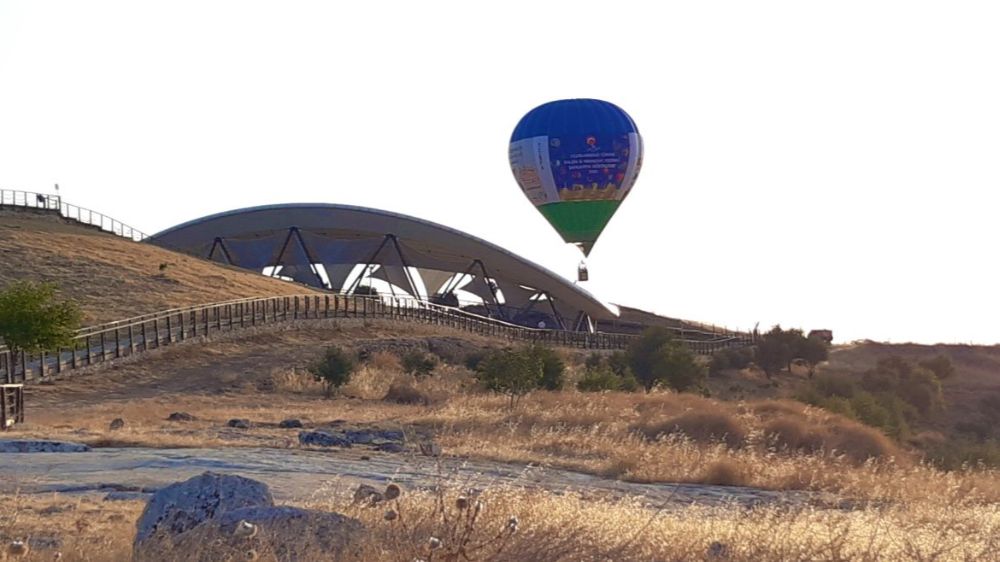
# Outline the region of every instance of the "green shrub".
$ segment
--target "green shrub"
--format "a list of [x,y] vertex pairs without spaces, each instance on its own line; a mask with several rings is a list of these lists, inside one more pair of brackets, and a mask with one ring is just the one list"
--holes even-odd
[[434,357],[419,351],[414,350],[406,354],[402,357],[402,365],[404,372],[419,378],[431,375],[437,366],[437,361]]
[[718,375],[723,371],[729,369],[743,369],[749,366],[753,359],[753,350],[750,348],[728,348],[717,351],[712,357],[709,367],[709,373],[713,375]]
[[679,391],[684,391],[698,386],[705,377],[705,368],[697,360],[695,355],[683,344],[674,340],[667,329],[655,327],[646,330],[629,348],[628,353],[629,365],[633,374],[640,384],[648,391],[661,384]]
[[553,349],[542,346],[536,345],[524,350],[542,364],[542,375],[539,383],[539,387],[546,390],[561,390],[564,384],[565,372],[565,363]]
[[340,387],[349,382],[356,368],[356,364],[352,356],[339,347],[333,346],[327,348],[322,358],[308,368],[317,381],[324,383],[326,398],[330,397],[334,389]]
[[0,292],[0,338],[12,353],[23,351],[30,353],[55,350],[72,344],[73,338],[82,318],[82,314],[74,302],[57,300],[55,285],[23,281],[10,284]]
[[478,364],[475,374],[476,379],[489,390],[508,395],[510,399],[510,407],[513,408],[521,397],[540,386],[543,375],[542,360],[528,349],[515,351],[510,349],[494,351],[485,356]]
[[600,367],[592,370],[587,370],[583,377],[577,383],[577,389],[583,392],[591,392],[614,391],[622,390],[622,378],[615,374],[609,369],[605,367]]

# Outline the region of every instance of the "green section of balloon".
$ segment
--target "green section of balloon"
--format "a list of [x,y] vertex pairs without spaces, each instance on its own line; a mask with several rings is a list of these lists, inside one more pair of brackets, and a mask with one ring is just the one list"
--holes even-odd
[[628,195],[637,178],[642,160],[642,140],[632,119],[617,106],[600,100],[575,99],[551,102],[535,108],[523,117],[512,134],[509,150],[510,164],[515,177],[524,193],[566,242],[576,244],[588,254],[624,198]]

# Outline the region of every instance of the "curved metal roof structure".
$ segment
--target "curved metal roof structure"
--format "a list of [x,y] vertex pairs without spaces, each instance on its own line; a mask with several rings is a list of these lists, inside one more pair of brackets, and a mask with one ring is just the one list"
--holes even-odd
[[240,267],[265,272],[343,293],[360,292],[359,288],[379,286],[380,292],[431,300],[484,310],[487,315],[533,326],[540,321],[568,329],[592,329],[593,322],[617,318],[617,309],[605,304],[585,290],[545,268],[486,241],[454,229],[415,217],[369,208],[331,204],[305,203],[262,206],[235,210],[199,218],[155,234],[146,241],[153,244]]

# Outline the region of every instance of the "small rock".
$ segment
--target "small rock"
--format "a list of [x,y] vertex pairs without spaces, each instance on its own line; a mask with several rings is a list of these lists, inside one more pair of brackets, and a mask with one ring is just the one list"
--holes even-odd
[[242,429],[249,429],[253,426],[249,419],[230,419],[227,424],[228,427]]
[[419,449],[422,455],[426,456],[435,457],[439,457],[442,455],[442,451],[441,447],[437,444],[433,442],[424,442],[419,444]]
[[367,455],[362,455],[359,459],[363,461],[367,461],[371,460],[371,457]]
[[399,443],[391,442],[386,443],[381,443],[375,446],[375,450],[382,452],[391,453],[400,453],[405,452],[405,447]]
[[709,559],[715,559],[728,558],[729,553],[728,546],[718,541],[715,541],[710,544],[707,550],[707,555]]
[[389,441],[402,443],[405,442],[405,433],[401,430],[378,430],[374,432],[375,440]]
[[353,502],[356,504],[363,504],[374,505],[383,501],[384,497],[382,493],[372,486],[365,484],[361,484],[356,490],[353,496]]
[[279,425],[280,428],[302,428],[303,426],[302,422],[298,419],[287,419],[280,422]]
[[0,453],[65,453],[86,452],[90,451],[90,447],[84,444],[69,442],[50,441],[40,440],[0,440]]
[[308,446],[333,447],[337,447],[350,448],[353,444],[345,437],[321,431],[304,431],[299,433],[298,437],[300,444]]
[[30,549],[27,543],[20,540],[16,540],[11,542],[8,546],[8,554],[12,557],[18,558],[19,557],[26,557],[28,554]]
[[109,430],[113,431],[120,430],[124,428],[126,424],[124,418],[115,418],[110,422],[109,426]]
[[194,421],[196,420],[195,416],[185,412],[173,412],[168,416],[167,421],[181,422]]
[[345,432],[345,437],[353,444],[370,444],[375,438],[374,434],[368,430],[349,430]]

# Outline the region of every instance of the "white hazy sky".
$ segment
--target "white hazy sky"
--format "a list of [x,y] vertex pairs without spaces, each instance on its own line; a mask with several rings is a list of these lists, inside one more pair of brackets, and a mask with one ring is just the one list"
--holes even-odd
[[646,158],[639,181],[591,254],[589,289],[606,300],[733,327],[781,325],[833,329],[838,340],[1000,343],[997,194],[1000,179],[1000,8],[996,2],[591,2],[482,2],[0,1],[0,187],[47,191],[58,182],[65,200],[107,213],[150,233],[205,214],[254,205],[288,202],[330,202],[371,206],[426,218],[478,235],[571,277],[579,259],[523,197],[508,169],[507,144],[513,127],[526,110],[551,99],[588,96],[613,101],[633,115],[646,142]]

